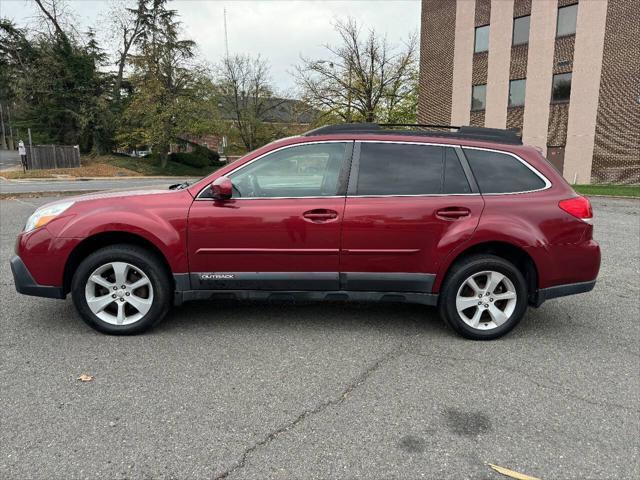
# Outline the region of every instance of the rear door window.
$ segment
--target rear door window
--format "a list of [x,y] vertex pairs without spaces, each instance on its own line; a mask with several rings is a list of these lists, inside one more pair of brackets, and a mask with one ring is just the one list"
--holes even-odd
[[360,151],[359,166],[356,191],[357,195],[425,195],[442,193],[444,165],[444,156],[443,147],[426,145],[362,142]]
[[544,180],[529,168],[516,158],[508,154],[490,151],[464,148],[464,152],[477,182],[481,193],[485,194],[496,193],[516,193],[542,189],[546,186]]
[[450,194],[461,194],[470,193],[471,189],[459,159],[453,148],[445,148],[445,163],[444,182],[443,193]]

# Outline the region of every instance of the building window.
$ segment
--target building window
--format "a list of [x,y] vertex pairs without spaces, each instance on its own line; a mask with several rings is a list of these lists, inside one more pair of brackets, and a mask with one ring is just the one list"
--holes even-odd
[[475,30],[475,37],[474,52],[476,53],[488,51],[489,47],[489,24],[484,26],[476,27]]
[[553,76],[552,89],[552,103],[557,103],[568,102],[570,98],[571,89],[571,85],[572,73],[564,73],[562,74],[557,74]]
[[525,97],[526,79],[519,79],[517,80],[511,80],[509,83],[509,92],[508,107],[514,107],[523,106],[525,101]]
[[556,37],[568,36],[569,35],[574,35],[576,31],[577,16],[578,4],[575,4],[564,7],[558,9]]
[[514,46],[523,44],[527,44],[529,39],[530,21],[530,15],[519,17],[514,19],[512,39],[512,45]]
[[472,95],[471,110],[475,111],[476,110],[484,110],[486,105],[486,84],[481,85],[474,85],[472,88]]

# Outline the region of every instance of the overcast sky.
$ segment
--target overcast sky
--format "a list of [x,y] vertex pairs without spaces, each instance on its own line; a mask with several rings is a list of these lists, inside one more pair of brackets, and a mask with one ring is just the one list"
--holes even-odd
[[[226,7],[230,54],[241,53],[259,54],[270,61],[272,78],[281,92],[293,89],[293,81],[288,73],[299,60],[300,54],[317,59],[327,58],[321,45],[336,42],[336,36],[331,23],[336,19],[344,19],[350,16],[357,20],[363,27],[371,27],[386,34],[392,43],[399,44],[412,32],[419,33],[420,11],[420,0],[368,0],[294,1],[274,0],[252,1],[176,0],[170,3],[171,7],[178,10],[186,35],[198,43],[200,57],[209,63],[216,63],[224,54],[224,34],[223,11]],[[101,25],[106,25],[105,17],[109,6],[109,0],[66,0],[83,31],[90,25],[100,31]],[[27,0],[0,0],[0,16],[10,18],[24,27],[36,13],[35,3]]]

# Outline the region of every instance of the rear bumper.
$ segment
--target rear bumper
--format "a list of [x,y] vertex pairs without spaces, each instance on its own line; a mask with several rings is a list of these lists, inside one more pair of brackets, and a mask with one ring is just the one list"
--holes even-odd
[[540,289],[538,290],[537,297],[534,303],[535,308],[541,305],[547,300],[592,291],[595,285],[596,279],[591,281],[561,285]]
[[48,298],[62,299],[66,298],[62,287],[48,286],[44,286],[37,283],[36,282],[22,260],[19,256],[15,256],[11,259],[10,264],[16,289],[20,293],[25,295],[45,297]]

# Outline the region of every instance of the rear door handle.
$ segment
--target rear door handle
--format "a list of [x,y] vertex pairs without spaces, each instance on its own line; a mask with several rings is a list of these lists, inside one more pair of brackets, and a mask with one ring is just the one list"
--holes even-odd
[[325,222],[333,220],[337,218],[339,214],[335,211],[326,209],[315,209],[303,213],[304,218],[313,222]]
[[436,212],[436,216],[441,219],[448,220],[454,220],[465,217],[470,216],[471,212],[468,208],[464,207],[448,207],[441,209]]

